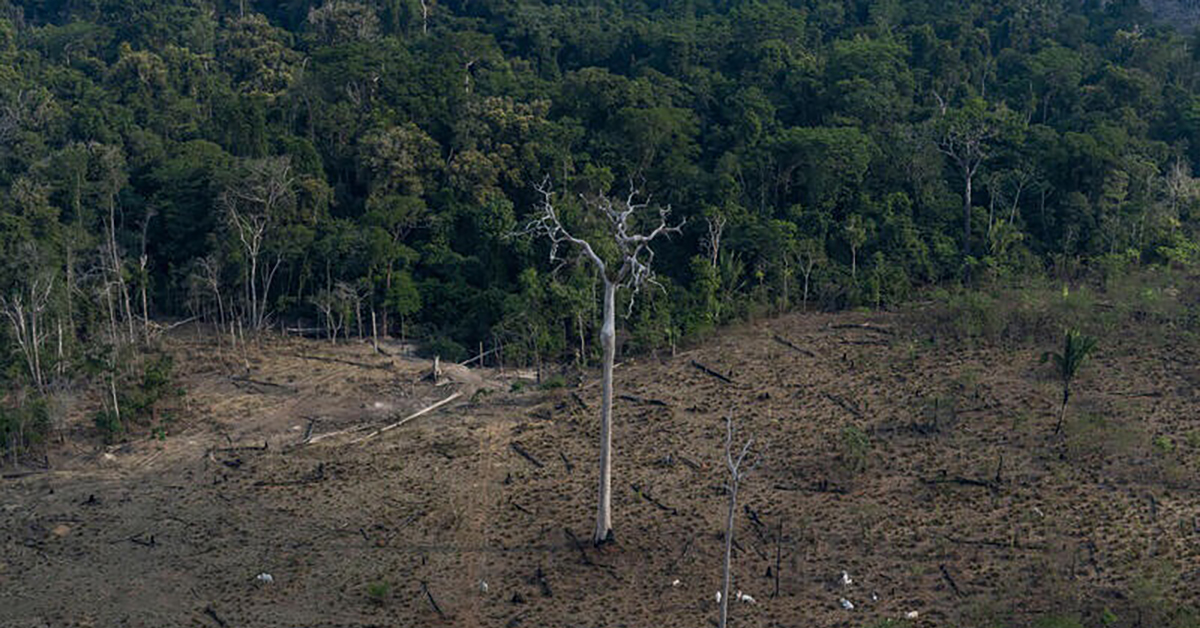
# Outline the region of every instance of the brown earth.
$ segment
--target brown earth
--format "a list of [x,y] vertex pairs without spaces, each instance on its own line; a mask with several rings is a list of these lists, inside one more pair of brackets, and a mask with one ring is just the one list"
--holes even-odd
[[[715,625],[724,515],[723,416],[732,412],[740,435],[754,437],[757,464],[741,487],[734,585],[758,600],[732,608],[733,626],[863,626],[918,610],[920,626],[1024,625],[1062,609],[1085,609],[1089,625],[1107,607],[1120,625],[1151,625],[1180,604],[1200,600],[1200,484],[1196,477],[1200,437],[1197,348],[1184,334],[1108,337],[1078,382],[1065,437],[1052,437],[1058,388],[1033,348],[1005,349],[927,338],[895,314],[796,315],[728,330],[703,346],[672,358],[630,360],[618,367],[614,474],[616,546],[588,548],[593,512],[599,386],[590,372],[577,387],[510,393],[507,374],[485,368],[440,387],[422,379],[428,363],[373,355],[367,346],[277,340],[238,360],[196,340],[172,339],[188,392],[182,419],[165,439],[142,438],[113,449],[73,445],[52,453],[49,472],[0,481],[0,626],[665,626]],[[461,399],[371,439],[360,429],[301,445],[303,439],[361,426],[379,427],[465,388]],[[696,367],[694,361],[730,378],[729,384]]]

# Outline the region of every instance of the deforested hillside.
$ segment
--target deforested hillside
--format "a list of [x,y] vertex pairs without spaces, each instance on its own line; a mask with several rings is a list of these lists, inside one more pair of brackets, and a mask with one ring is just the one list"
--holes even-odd
[[[98,449],[82,443],[50,451],[51,470],[4,479],[0,528],[0,625],[389,626],[694,626],[716,621],[726,520],[725,417],[734,419],[738,439],[754,439],[735,514],[731,564],[734,587],[754,599],[733,604],[729,621],[737,626],[1195,626],[1200,434],[1194,289],[1141,280],[1122,296],[1080,289],[1052,298],[1041,292],[940,296],[905,313],[799,314],[744,324],[680,352],[623,359],[615,372],[613,515],[615,542],[592,547],[600,389],[596,371],[534,372],[495,365],[470,370],[445,364],[439,380],[430,379],[431,362],[376,354],[368,344],[275,339],[237,354],[187,332],[169,339],[170,351],[191,357],[180,369],[190,394],[169,434]],[[1061,388],[1054,365],[1039,361],[1041,351],[1059,351],[1062,322],[1076,322],[1098,345],[1075,379],[1061,432],[1056,432]]]

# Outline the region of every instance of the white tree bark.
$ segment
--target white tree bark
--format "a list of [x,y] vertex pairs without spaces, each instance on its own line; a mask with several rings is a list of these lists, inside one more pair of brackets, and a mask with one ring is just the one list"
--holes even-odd
[[726,628],[727,624],[732,575],[732,551],[735,522],[737,495],[740,483],[745,475],[742,466],[753,444],[753,439],[749,439],[743,446],[735,459],[733,440],[733,420],[731,416],[726,416],[726,423],[727,433],[725,445],[725,460],[727,469],[729,473],[729,481],[726,486],[729,496],[726,523],[725,548],[723,568],[722,591],[720,602],[719,628]]
[[597,269],[604,288],[603,322],[601,332],[603,354],[602,379],[600,470],[596,525],[592,541],[597,545],[614,541],[611,510],[613,368],[615,360],[615,325],[616,291],[623,286],[633,289],[635,297],[642,284],[654,282],[652,264],[654,253],[650,245],[658,237],[679,232],[682,224],[672,227],[667,224],[670,207],[658,209],[658,225],[646,233],[630,233],[635,227],[630,224],[640,211],[649,207],[649,199],[642,199],[641,192],[631,183],[629,194],[622,198],[599,197],[582,199],[586,207],[604,217],[608,228],[607,234],[616,246],[618,257],[610,264],[596,252],[589,241],[574,236],[565,228],[554,206],[554,198],[548,177],[534,189],[542,196],[535,218],[524,228],[522,234],[546,236],[551,242],[550,259],[558,259],[560,245],[575,246]]

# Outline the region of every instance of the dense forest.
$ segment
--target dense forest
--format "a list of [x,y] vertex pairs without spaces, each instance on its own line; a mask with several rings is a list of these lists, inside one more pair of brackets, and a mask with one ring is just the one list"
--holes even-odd
[[0,0],[0,293],[4,316],[0,436],[20,446],[54,415],[55,391],[84,385],[105,392],[96,423],[117,430],[167,394],[169,361],[149,349],[168,321],[200,320],[234,343],[259,330],[299,326],[342,337],[384,334],[416,340],[430,353],[461,360],[483,343],[512,363],[551,359],[595,363],[601,314],[597,273],[591,264],[549,256],[550,241],[520,235],[547,190],[576,234],[596,234],[603,227],[587,199],[626,197],[632,187],[653,208],[669,206],[682,230],[655,243],[654,284],[618,294],[626,350],[658,350],[754,312],[896,306],[924,286],[1006,283],[1048,274],[1064,280],[1111,275],[1142,264],[1195,264],[1198,187],[1190,165],[1200,160],[1200,50],[1194,37],[1157,18],[1181,7],[1100,0],[756,0],[655,2],[452,0]]

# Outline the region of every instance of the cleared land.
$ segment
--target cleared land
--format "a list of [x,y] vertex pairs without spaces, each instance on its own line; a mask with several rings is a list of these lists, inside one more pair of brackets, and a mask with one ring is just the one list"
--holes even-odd
[[[242,362],[185,337],[171,340],[189,392],[184,417],[164,440],[145,438],[111,450],[76,443],[51,453],[52,471],[0,481],[0,626],[705,626],[715,619],[723,523],[722,416],[732,411],[740,431],[758,439],[759,464],[742,486],[734,585],[758,600],[733,608],[734,626],[863,626],[918,610],[917,626],[1023,624],[1063,608],[1109,609],[1121,625],[1155,625],[1180,604],[1200,599],[1200,428],[1198,347],[1184,332],[1120,333],[1107,338],[1077,383],[1065,437],[1052,437],[1058,387],[1035,347],[1004,348],[929,336],[917,314],[798,315],[735,328],[675,358],[629,360],[617,368],[614,496],[617,546],[598,550],[585,546],[592,527],[599,387],[592,372],[560,389],[511,392],[507,374],[483,368],[440,387],[422,379],[429,363],[374,356],[368,347],[297,341],[267,343]],[[459,390],[461,399],[365,441],[370,430],[351,431],[297,446],[306,439],[361,426],[384,426]]]

